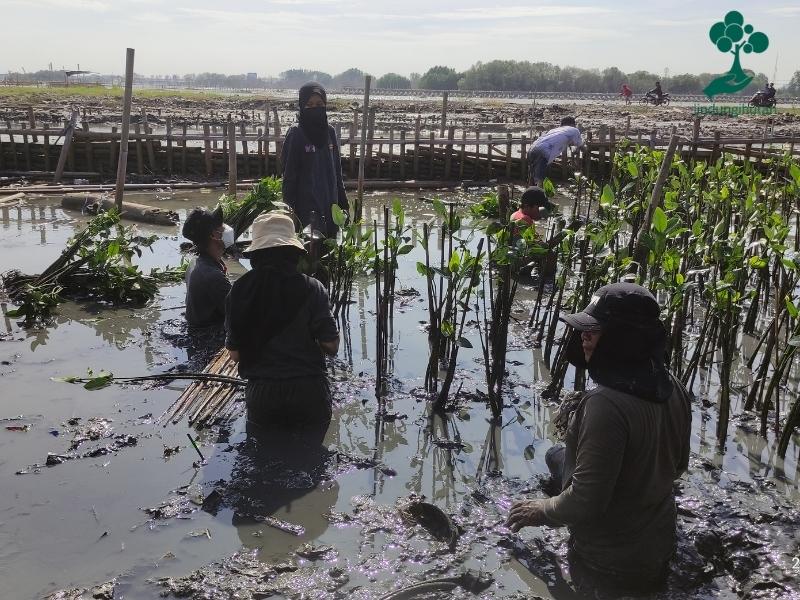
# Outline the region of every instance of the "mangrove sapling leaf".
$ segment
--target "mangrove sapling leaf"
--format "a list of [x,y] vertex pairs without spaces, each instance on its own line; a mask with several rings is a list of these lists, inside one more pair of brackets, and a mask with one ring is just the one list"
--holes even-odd
[[800,186],[800,166],[794,163],[792,163],[789,168],[792,177],[796,186]]
[[90,371],[90,377],[83,387],[88,390],[97,390],[109,386],[113,380],[113,374],[103,371],[102,371],[97,375],[92,375]]
[[549,178],[545,177],[542,183],[542,188],[545,193],[547,197],[553,197],[556,192],[555,186]]
[[613,205],[615,200],[615,196],[613,191],[610,185],[606,184],[603,189],[600,200],[600,205],[605,208]]
[[[473,348],[473,346],[471,342],[466,338],[462,336],[458,338],[458,343],[460,347],[469,349]],[[464,310],[469,310],[469,307],[463,306]]]
[[789,294],[787,294],[784,299],[785,305],[791,317],[795,319],[800,315],[800,309],[793,301]]
[[800,347],[800,335],[795,335],[788,340],[788,345],[796,347]]
[[333,204],[331,207],[332,219],[335,225],[340,228],[344,227],[346,222],[346,217],[345,213],[338,204]]
[[656,207],[653,214],[653,227],[657,232],[662,233],[666,231],[668,223],[668,219],[665,212],[660,207]]

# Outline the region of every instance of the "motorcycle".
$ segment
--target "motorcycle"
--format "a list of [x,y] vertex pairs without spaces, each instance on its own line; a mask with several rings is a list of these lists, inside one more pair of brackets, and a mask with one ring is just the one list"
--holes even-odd
[[776,97],[769,97],[762,91],[758,91],[760,92],[755,93],[748,103],[749,106],[756,107],[763,107],[770,108],[776,106]]
[[660,99],[654,95],[646,94],[640,98],[639,103],[643,105],[651,104],[657,106],[662,105],[667,106],[670,102],[670,93],[663,93]]

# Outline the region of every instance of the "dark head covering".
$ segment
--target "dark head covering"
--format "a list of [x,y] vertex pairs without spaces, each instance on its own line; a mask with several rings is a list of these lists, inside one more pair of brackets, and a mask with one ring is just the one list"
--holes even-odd
[[[587,367],[591,378],[599,384],[654,402],[665,402],[672,393],[672,382],[665,365],[666,330],[660,320],[660,306],[650,292],[641,286],[630,283],[615,283],[600,288],[593,296],[588,306],[583,311],[561,318],[575,330],[568,343],[567,354],[569,361],[577,366]],[[580,331],[602,331],[601,336],[588,364],[583,354]]]
[[308,82],[299,89],[299,107],[302,112],[311,96],[315,94],[319,95],[327,105],[327,96],[325,88],[320,84],[316,82]]
[[576,120],[574,116],[568,116],[561,119],[561,126],[567,126],[576,127]]
[[220,205],[213,211],[209,211],[204,208],[196,208],[191,211],[184,224],[182,230],[182,235],[193,242],[199,249],[203,249],[207,243],[213,231],[217,228],[223,225],[223,212]]
[[538,186],[531,186],[524,191],[521,197],[521,202],[523,206],[527,206],[548,207],[550,204],[546,194],[542,188]]
[[312,144],[319,149],[330,144],[330,138],[326,107],[322,107],[306,108],[306,104],[313,94],[318,94],[327,105],[327,95],[323,86],[315,82],[309,82],[300,88],[299,93],[299,125],[305,135]]

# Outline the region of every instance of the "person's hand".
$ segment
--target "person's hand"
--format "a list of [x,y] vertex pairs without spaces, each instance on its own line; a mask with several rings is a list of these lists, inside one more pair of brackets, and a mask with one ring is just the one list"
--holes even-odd
[[524,527],[531,526],[538,526],[546,524],[547,520],[544,513],[544,501],[540,500],[529,500],[516,503],[511,509],[509,516],[506,522],[506,526],[510,528],[512,531],[517,532]]

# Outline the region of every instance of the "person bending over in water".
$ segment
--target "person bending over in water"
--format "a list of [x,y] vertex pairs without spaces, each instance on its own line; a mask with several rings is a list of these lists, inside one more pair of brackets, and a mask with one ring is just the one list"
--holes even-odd
[[609,587],[621,593],[648,590],[659,586],[665,580],[669,561],[676,549],[676,508],[673,483],[688,468],[691,412],[688,394],[680,382],[668,372],[664,362],[666,331],[659,318],[660,308],[654,297],[643,287],[629,283],[616,283],[599,288],[584,311],[562,318],[574,331],[568,347],[568,359],[577,366],[586,367],[597,387],[585,393],[569,416],[565,441],[547,451],[546,460],[559,494],[551,498],[522,501],[512,507],[507,524],[514,532],[528,526],[568,527],[570,532],[570,569],[573,579],[583,580],[588,587]]
[[583,146],[583,141],[580,132],[577,128],[575,118],[568,115],[561,120],[561,126],[547,131],[534,141],[527,155],[529,173],[528,186],[541,186],[545,177],[548,166],[570,145],[577,147]]
[[339,144],[334,130],[327,122],[327,95],[323,86],[311,81],[299,89],[299,124],[288,128],[281,155],[283,170],[282,187],[283,199],[295,212],[304,227],[311,224],[311,213],[315,212],[317,221],[313,226],[328,237],[335,237],[338,229],[333,220],[331,208],[336,203],[344,210],[348,211],[348,201],[343,182]]
[[295,234],[294,221],[289,215],[281,212],[270,212],[257,217],[252,226],[252,243],[245,254],[250,260],[253,268],[235,282],[226,302],[226,346],[238,366],[239,375],[247,380],[246,399],[248,421],[264,427],[297,428],[320,426],[323,432],[331,418],[331,399],[324,355],[338,352],[339,336],[335,321],[330,312],[327,292],[320,282],[299,272],[298,263],[306,254],[303,244]]

